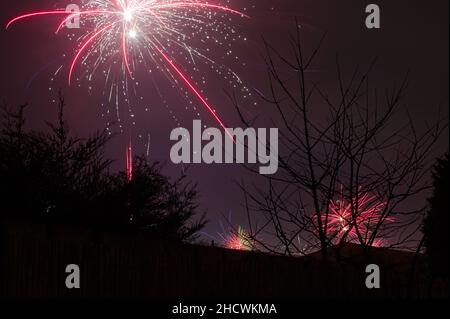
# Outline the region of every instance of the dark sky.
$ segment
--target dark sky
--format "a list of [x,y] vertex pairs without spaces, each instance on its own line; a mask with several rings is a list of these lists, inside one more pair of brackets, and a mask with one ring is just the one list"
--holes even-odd
[[[288,50],[287,33],[292,31],[293,16],[297,16],[302,26],[302,34],[306,48],[311,47],[326,32],[327,36],[315,66],[316,76],[332,89],[335,76],[333,65],[336,54],[340,56],[344,66],[365,65],[375,56],[380,57],[372,83],[381,87],[388,87],[410,70],[411,78],[406,103],[415,120],[422,122],[432,119],[440,106],[448,113],[448,0],[421,1],[417,0],[370,1],[379,5],[382,11],[381,30],[369,30],[364,27],[366,1],[354,0],[230,0],[230,4],[235,8],[247,7],[251,19],[239,20],[238,31],[248,39],[246,43],[237,45],[237,54],[246,67],[239,66],[236,70],[251,87],[264,91],[267,87],[264,64],[260,56],[262,48],[261,37],[265,38],[283,52]],[[101,115],[106,111],[101,105],[103,101],[101,83],[95,84],[91,94],[82,86],[68,87],[63,77],[51,84],[50,79],[57,66],[61,64],[62,54],[73,54],[75,47],[70,47],[66,38],[56,36],[52,33],[56,20],[50,19],[42,20],[38,19],[20,24],[9,30],[0,32],[1,54],[1,98],[11,104],[28,102],[32,105],[28,112],[28,125],[33,128],[42,128],[44,120],[52,120],[55,116],[55,108],[51,101],[55,92],[49,92],[49,86],[55,89],[62,88],[68,103],[67,117],[75,134],[85,135],[105,128],[106,120]],[[151,159],[169,163],[169,132],[176,126],[168,110],[175,113],[182,125],[189,129],[194,113],[183,106],[186,102],[179,98],[169,85],[161,84],[163,97],[167,98],[168,108],[152,95],[153,86],[143,81],[148,100],[136,105],[136,125],[130,130],[137,154],[144,152],[148,133],[151,137]],[[217,165],[213,166],[199,165],[190,168],[189,175],[193,181],[198,182],[203,208],[208,211],[208,218],[212,221],[207,228],[208,233],[214,233],[218,226],[218,216],[232,211],[234,223],[245,223],[241,206],[242,198],[234,184],[236,180],[252,180],[250,176],[237,166]],[[224,92],[228,88],[215,77],[206,75],[208,81],[207,92],[208,98],[228,125],[234,127],[241,125]],[[0,21],[4,26],[11,17],[29,11],[56,7],[53,0],[3,0],[0,5]],[[108,147],[107,155],[116,160],[116,168],[123,168],[125,143],[128,137],[127,133],[114,138]],[[260,103],[258,107],[246,105],[246,112],[263,116],[265,111],[264,103]],[[208,125],[214,125],[207,113],[199,107],[202,119]],[[168,164],[166,169],[169,174],[177,174],[181,168]],[[441,143],[443,153],[448,147],[448,138]],[[142,112],[147,105],[151,105],[150,112]]]

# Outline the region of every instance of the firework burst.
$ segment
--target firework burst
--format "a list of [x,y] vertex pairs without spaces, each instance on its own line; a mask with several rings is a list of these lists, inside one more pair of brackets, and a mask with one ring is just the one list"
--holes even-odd
[[222,240],[222,244],[225,248],[235,250],[243,250],[248,251],[253,250],[254,246],[249,238],[249,236],[245,230],[240,226],[238,226],[237,230],[232,230],[228,232],[228,233],[221,236]]
[[226,219],[226,224],[219,220],[220,231],[218,231],[216,236],[214,236],[204,232],[202,234],[207,237],[211,239],[213,244],[218,243],[222,247],[227,249],[238,250],[251,251],[257,248],[255,241],[251,239],[251,237],[244,227],[240,226],[235,227],[232,222],[232,215],[231,210]]
[[[114,96],[118,105],[118,96],[123,94],[125,102],[129,101],[128,95],[131,86],[135,92],[139,70],[150,70],[156,67],[176,86],[184,85],[185,89],[201,103],[220,126],[225,129],[225,124],[208,101],[182,63],[188,63],[192,69],[199,71],[195,61],[203,61],[218,73],[223,75],[230,84],[242,85],[242,82],[238,75],[230,69],[218,64],[208,54],[210,44],[226,48],[226,54],[232,54],[229,43],[240,37],[230,22],[230,16],[247,17],[244,13],[224,5],[198,0],[87,0],[81,2],[79,12],[68,12],[64,10],[53,10],[27,13],[11,20],[5,27],[9,28],[16,23],[26,19],[50,16],[57,16],[61,18],[56,30],[57,34],[66,29],[67,24],[74,19],[81,19],[80,34],[72,33],[68,37],[76,42],[77,50],[67,67],[67,76],[69,84],[84,77],[90,81],[98,74],[103,77],[106,84],[104,93],[108,95],[110,103]],[[248,95],[249,89],[243,86],[240,88]]]
[[377,247],[385,245],[382,237],[378,234],[373,238],[373,232],[381,221],[392,222],[394,218],[383,216],[386,203],[377,199],[377,197],[368,193],[360,193],[357,199],[353,197],[353,204],[348,200],[344,199],[341,191],[340,199],[330,202],[328,216],[322,213],[322,221],[326,226],[328,232],[334,243],[338,243],[342,241],[346,241],[358,243],[361,242],[358,232],[361,236],[364,243]]

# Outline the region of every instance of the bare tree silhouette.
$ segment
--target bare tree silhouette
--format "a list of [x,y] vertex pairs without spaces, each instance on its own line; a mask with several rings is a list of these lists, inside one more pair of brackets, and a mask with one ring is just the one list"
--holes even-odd
[[[285,55],[264,40],[265,56],[270,91],[268,95],[259,94],[265,103],[275,110],[276,115],[272,120],[272,124],[280,129],[280,170],[275,176],[267,177],[267,189],[257,188],[241,183],[249,222],[250,237],[261,249],[282,255],[301,255],[316,249],[321,249],[323,258],[327,258],[327,248],[331,246],[342,247],[346,241],[360,244],[366,254],[372,246],[406,247],[414,246],[426,205],[414,203],[416,197],[431,187],[429,173],[433,158],[432,149],[448,125],[448,119],[440,116],[429,126],[419,131],[403,103],[407,91],[408,75],[395,87],[382,93],[371,86],[370,79],[376,63],[376,58],[364,71],[357,67],[348,76],[342,69],[338,58],[336,58],[336,92],[325,92],[320,82],[311,80],[309,74],[324,37],[309,55],[305,54],[299,29],[291,39],[292,56]],[[244,116],[238,100],[230,96],[244,125],[251,126],[255,120]]]

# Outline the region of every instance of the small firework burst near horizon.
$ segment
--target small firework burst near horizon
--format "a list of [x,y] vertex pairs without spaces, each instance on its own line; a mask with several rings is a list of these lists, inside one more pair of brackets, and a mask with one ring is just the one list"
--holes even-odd
[[214,245],[217,243],[221,247],[228,249],[235,250],[251,251],[256,249],[256,243],[252,240],[250,235],[245,229],[245,228],[239,225],[235,227],[232,223],[231,212],[230,210],[225,226],[220,220],[219,223],[220,227],[220,231],[217,232],[217,236],[213,236],[207,233],[203,232],[203,236],[204,235],[212,240],[212,244]]
[[254,249],[254,245],[252,244],[248,234],[247,233],[243,227],[239,226],[238,225],[237,230],[234,230],[234,229],[230,231],[222,237],[222,244],[225,248],[235,250],[240,250],[249,251]]
[[[67,77],[69,85],[86,80],[90,82],[97,78],[104,81],[103,95],[107,98],[107,104],[116,107],[115,116],[120,119],[119,105],[123,104],[129,107],[130,118],[135,116],[131,106],[142,102],[142,96],[137,96],[142,74],[149,76],[155,70],[160,72],[171,86],[183,91],[181,95],[188,99],[193,98],[197,102],[189,101],[191,105],[200,104],[223,129],[227,126],[209,101],[205,90],[199,86],[208,82],[207,76],[198,64],[203,63],[213,74],[222,78],[228,86],[240,90],[244,97],[252,96],[250,90],[245,86],[237,73],[221,62],[223,56],[233,56],[232,42],[246,39],[237,32],[232,17],[248,18],[247,14],[215,1],[211,3],[201,0],[80,0],[80,11],[51,10],[26,13],[11,20],[7,25],[7,29],[16,23],[25,19],[54,16],[62,18],[55,28],[56,35],[61,33],[69,21],[79,17],[82,27],[78,30],[65,30],[68,37],[75,45],[75,54],[67,66]],[[137,102],[133,104],[131,96],[135,97]],[[99,85],[88,85],[90,89]],[[218,50],[210,50],[214,46]]]

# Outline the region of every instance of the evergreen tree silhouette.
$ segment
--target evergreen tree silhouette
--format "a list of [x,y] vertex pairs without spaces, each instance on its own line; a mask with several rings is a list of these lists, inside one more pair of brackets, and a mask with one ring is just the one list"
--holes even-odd
[[438,160],[433,176],[434,181],[433,185],[434,189],[432,197],[429,200],[430,208],[424,222],[424,228],[426,253],[431,271],[434,276],[444,276],[448,277],[449,259],[449,234],[448,230],[449,220],[449,201],[448,197],[449,191],[449,159],[448,154],[442,159]]
[[135,233],[145,236],[182,241],[192,240],[197,232],[205,225],[204,215],[197,220],[193,220],[197,212],[196,195],[196,186],[189,183],[184,176],[173,182],[161,173],[161,165],[148,163],[144,158],[137,158],[133,179],[129,182],[125,172],[111,173],[110,168],[112,162],[104,157],[104,149],[109,140],[107,132],[96,133],[86,138],[73,137],[64,118],[65,99],[60,95],[58,106],[58,115],[56,124],[47,122],[48,132],[28,131],[24,129],[25,121],[24,113],[27,105],[14,109],[3,106],[2,122],[0,128],[0,192],[2,201],[1,218],[6,220],[86,226],[95,229],[111,229]]

